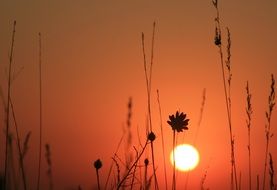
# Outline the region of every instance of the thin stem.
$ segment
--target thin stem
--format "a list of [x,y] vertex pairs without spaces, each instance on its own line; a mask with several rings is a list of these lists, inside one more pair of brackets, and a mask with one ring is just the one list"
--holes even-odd
[[100,170],[96,169],[97,181],[98,190],[100,190],[100,184],[99,175],[99,171]]
[[257,175],[257,188],[255,189],[259,190],[259,175]]
[[152,71],[154,56],[154,48],[155,32],[156,24],[154,21],[153,25],[152,38],[151,54],[150,70],[149,77],[149,93],[151,92],[152,76]]
[[10,55],[9,60],[9,67],[8,84],[8,89],[7,102],[6,125],[6,138],[5,155],[5,165],[4,182],[4,189],[7,189],[7,180],[8,160],[8,145],[10,121],[9,122],[10,106],[10,102],[11,84],[11,73],[12,69],[13,53],[14,48],[15,34],[16,21],[14,21],[13,28],[12,38],[11,47]]
[[167,176],[166,166],[165,159],[165,155],[164,140],[163,128],[162,121],[162,114],[159,95],[159,90],[157,90],[157,99],[159,107],[160,121],[161,134],[162,138],[162,144],[163,156],[164,172],[165,184],[165,188],[166,190],[168,189]]
[[[133,173],[131,185],[130,189],[134,189],[133,188],[135,177],[137,165],[137,163],[134,168],[134,172]],[[134,146],[134,148],[136,152],[136,156],[138,156],[138,152],[136,148]]]
[[144,177],[144,182],[145,190],[146,190],[148,186],[148,182],[147,175],[148,164],[145,164],[145,168]]
[[39,33],[39,94],[40,98],[39,103],[40,107],[39,114],[40,119],[39,128],[39,156],[38,171],[37,186],[37,190],[41,189],[40,188],[40,177],[41,165],[42,143],[42,80],[41,63],[42,65],[41,56],[41,33]]
[[173,177],[172,186],[172,190],[176,190],[176,175],[175,171],[176,173],[176,169],[175,154],[175,143],[176,133],[174,129],[173,132]]

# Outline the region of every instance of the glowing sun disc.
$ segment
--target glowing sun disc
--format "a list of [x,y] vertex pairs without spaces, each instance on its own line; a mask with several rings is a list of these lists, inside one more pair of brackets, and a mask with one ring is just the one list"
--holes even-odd
[[[199,154],[196,148],[191,145],[187,144],[181,144],[174,148],[175,152],[175,163],[176,169],[180,170],[181,171],[188,171],[192,170],[198,165],[199,161]],[[173,158],[173,150],[170,155],[170,160],[172,165],[174,165]]]

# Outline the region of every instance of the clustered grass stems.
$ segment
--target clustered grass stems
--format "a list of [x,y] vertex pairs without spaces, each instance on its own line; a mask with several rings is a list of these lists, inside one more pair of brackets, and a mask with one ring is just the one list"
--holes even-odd
[[[118,152],[124,138],[124,134],[123,134],[120,139],[114,154],[112,158],[113,161],[115,161],[115,158]],[[107,178],[104,189],[106,190],[108,185],[112,170],[114,162],[112,162],[110,168],[109,167],[109,172]],[[119,168],[117,162],[115,162],[117,167],[118,168]],[[117,177],[120,178],[120,177],[121,176]],[[119,184],[119,179],[118,182]]]
[[140,153],[138,154],[136,159],[130,167],[125,175],[118,184],[117,186],[117,190],[121,189],[120,188],[124,183],[129,176],[131,172],[135,168],[137,164],[144,152],[148,144],[149,143],[153,143],[153,141],[154,141],[156,137],[154,133],[152,132],[150,133],[149,133],[146,141]]
[[166,161],[165,156],[164,140],[163,130],[162,119],[162,114],[161,107],[160,103],[159,90],[157,90],[157,99],[159,107],[160,123],[161,132],[162,142],[163,157],[164,171],[165,187],[166,190],[168,189],[167,176],[166,166],[165,159]]
[[11,100],[10,99],[11,109],[12,113],[15,127],[16,132],[16,136],[17,140],[16,139],[18,149],[19,159],[19,164],[22,176],[23,184],[23,186],[24,190],[28,189],[27,188],[26,177],[24,167],[23,158],[23,156],[24,158],[23,153],[21,149],[19,134],[18,129],[18,125],[17,123],[15,114],[13,104]]
[[[154,46],[155,32],[156,24],[154,21],[153,26],[152,39],[151,54],[149,74],[148,75],[147,69],[147,65],[145,49],[144,40],[144,33],[142,33],[142,46],[144,62],[144,67],[146,83],[147,91],[147,96],[148,114],[150,130],[150,133],[153,133],[152,121],[151,112],[151,87],[152,75],[152,71],[154,55]],[[155,163],[154,152],[154,146],[152,140],[151,143],[151,150],[152,162],[154,177],[155,185],[155,189],[159,189],[158,184],[156,173]]]
[[6,136],[5,153],[5,162],[4,179],[4,189],[7,189],[7,184],[8,178],[7,180],[8,168],[8,146],[9,132],[10,124],[9,120],[10,110],[10,102],[11,84],[11,75],[13,58],[14,44],[15,39],[15,35],[16,21],[14,21],[13,27],[12,38],[10,54],[9,59],[9,65],[8,82],[7,100],[6,117]]
[[272,138],[271,129],[271,118],[272,114],[275,104],[275,81],[274,76],[272,73],[271,78],[270,93],[268,99],[268,111],[266,111],[266,117],[267,123],[265,126],[266,145],[265,154],[264,170],[263,177],[263,190],[265,189],[266,173],[267,167],[268,155],[270,140],[271,136]]
[[100,159],[97,159],[94,163],[94,168],[95,166],[97,179],[98,190],[100,190],[100,185],[99,174],[99,170],[102,166],[102,163]]
[[[12,115],[16,132],[16,139],[18,151],[19,159],[19,164],[23,182],[23,186],[24,190],[28,189],[27,188],[26,178],[24,166],[23,161],[25,156],[27,152],[28,146],[28,140],[29,142],[30,134],[32,132],[29,132],[25,138],[23,150],[21,148],[18,126],[15,114],[13,103],[11,97],[10,98],[10,103]],[[10,132],[9,137],[9,144],[8,146],[10,149],[9,153],[11,157],[8,159],[12,161],[13,163],[12,153],[13,153],[12,146],[12,135]],[[4,97],[2,93],[2,89],[1,87],[0,95],[1,95],[4,107],[5,108],[7,107]],[[15,175],[15,170],[12,163],[11,163],[13,172]],[[14,182],[16,189],[18,188],[16,182]],[[3,188],[5,187],[0,187]]]
[[222,38],[221,26],[219,12],[218,6],[218,2],[217,0],[213,0],[212,2],[216,10],[217,16],[216,14],[215,23],[215,36],[214,41],[215,45],[219,48],[220,61],[221,65],[222,75],[224,90],[225,99],[227,111],[229,130],[230,137],[231,155],[231,189],[233,189],[233,176],[235,179],[235,186],[236,190],[238,190],[237,172],[236,165],[235,157],[234,144],[234,139],[232,130],[231,115],[231,76],[232,78],[231,69],[231,60],[230,62],[231,54],[231,50],[230,52],[231,44],[231,37],[229,29],[227,28],[228,39],[227,42],[227,59],[225,62],[227,68],[228,74],[228,80],[227,78],[228,85],[228,89],[227,91],[226,78],[225,73],[223,56],[222,45],[221,36]]
[[179,115],[179,113],[177,110],[175,116],[174,114],[169,116],[169,120],[167,122],[171,127],[173,131],[173,173],[172,186],[172,190],[176,190],[176,177],[175,170],[176,172],[175,159],[175,154],[176,138],[176,133],[183,132],[183,130],[188,130],[187,124],[188,126],[189,119],[186,118],[186,113],[185,115],[182,111]]
[[249,174],[248,172],[249,178],[249,189],[251,190],[252,188],[251,169],[251,129],[252,113],[253,113],[251,101],[252,95],[250,92],[249,87],[248,81],[247,80],[246,89],[246,95],[247,93],[246,99],[247,103],[246,107],[246,111],[247,117],[246,122],[248,134],[248,147],[247,145],[248,151],[248,162]]

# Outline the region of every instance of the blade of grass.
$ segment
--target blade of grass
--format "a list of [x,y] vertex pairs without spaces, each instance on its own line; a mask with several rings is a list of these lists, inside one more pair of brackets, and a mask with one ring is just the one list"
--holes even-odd
[[9,59],[9,66],[8,83],[7,101],[6,116],[6,137],[5,154],[5,163],[4,180],[4,189],[7,189],[7,183],[8,163],[8,146],[9,132],[10,124],[9,120],[10,110],[10,100],[11,82],[11,73],[12,69],[13,55],[14,47],[15,35],[16,21],[14,21],[13,26],[12,38],[10,54]]

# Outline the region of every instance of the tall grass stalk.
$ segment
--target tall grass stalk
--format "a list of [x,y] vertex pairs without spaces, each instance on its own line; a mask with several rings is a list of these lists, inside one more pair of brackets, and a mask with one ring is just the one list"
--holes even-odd
[[265,189],[266,173],[267,167],[268,155],[270,140],[271,136],[272,138],[271,129],[271,120],[272,112],[274,108],[275,104],[275,80],[273,75],[272,73],[271,78],[270,93],[268,97],[268,111],[266,111],[266,117],[267,123],[265,126],[266,145],[265,152],[264,172],[263,175],[263,190]]
[[[154,46],[155,32],[156,24],[154,21],[153,25],[152,42],[151,51],[150,70],[149,75],[148,77],[147,66],[146,57],[144,41],[144,33],[142,33],[142,46],[144,62],[144,68],[146,81],[147,93],[147,94],[148,114],[150,130],[150,133],[154,132],[153,131],[152,123],[151,110],[151,87],[152,75],[152,71],[154,55]],[[152,162],[154,177],[155,185],[155,189],[159,189],[158,187],[158,183],[156,173],[155,163],[154,152],[154,146],[152,140],[151,142],[151,150]]]
[[225,61],[228,72],[228,80],[227,78],[228,86],[228,90],[227,87],[226,82],[226,78],[224,66],[223,53],[221,39],[221,35],[222,37],[220,18],[218,6],[218,1],[216,0],[212,0],[213,4],[216,10],[216,15],[217,13],[215,20],[216,27],[215,28],[215,45],[218,46],[219,50],[221,68],[222,72],[222,77],[224,90],[225,100],[227,111],[229,130],[230,139],[231,157],[231,188],[233,188],[233,176],[235,180],[235,186],[236,190],[238,190],[238,186],[237,173],[235,157],[234,144],[234,139],[232,130],[231,115],[231,64],[230,60],[231,56],[231,50],[230,52],[231,45],[231,41],[229,29],[227,28],[228,39],[227,43],[227,60]]
[[11,100],[10,101],[11,109],[13,117],[16,133],[16,135],[17,141],[16,139],[18,151],[19,157],[19,163],[22,176],[23,184],[23,186],[24,190],[28,189],[27,188],[25,172],[24,167],[23,158],[23,154],[21,148],[19,134],[18,130],[18,126],[15,115],[13,104]]
[[14,21],[13,26],[12,39],[10,52],[9,61],[9,66],[8,83],[7,100],[6,117],[6,136],[5,153],[5,162],[4,179],[4,189],[7,189],[7,184],[8,162],[8,145],[9,133],[10,123],[9,119],[10,111],[10,101],[11,83],[11,75],[13,58],[14,44],[15,39],[15,35],[16,21]]
[[246,108],[247,119],[246,120],[248,135],[248,147],[247,145],[248,151],[248,164],[249,172],[248,170],[249,180],[249,189],[251,190],[252,188],[251,170],[251,129],[252,113],[253,113],[251,101],[252,96],[250,92],[249,87],[248,81],[247,80],[246,89],[247,98],[246,96],[247,103]]
[[42,145],[42,67],[41,69],[42,61],[42,55],[41,38],[41,33],[39,33],[39,151],[38,168],[37,186],[37,188],[35,189],[39,190],[40,189],[40,185],[41,167],[41,163]]
[[165,187],[166,190],[168,189],[167,176],[166,166],[165,159],[166,161],[165,156],[164,140],[163,128],[162,121],[162,114],[160,101],[159,90],[157,90],[157,99],[159,108],[160,124],[161,132],[162,142],[163,158],[164,171]]

